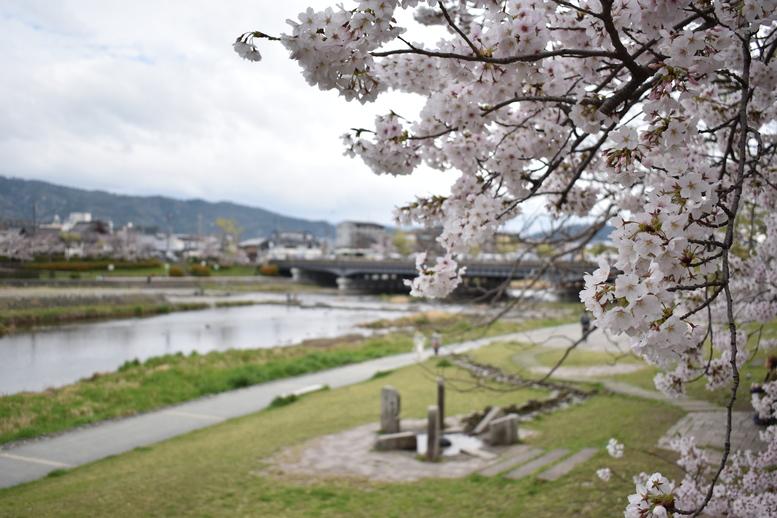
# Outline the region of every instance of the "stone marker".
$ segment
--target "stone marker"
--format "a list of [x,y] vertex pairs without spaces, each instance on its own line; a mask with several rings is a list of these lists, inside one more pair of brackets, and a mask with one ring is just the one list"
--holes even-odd
[[381,431],[387,434],[397,433],[400,432],[400,420],[399,416],[401,405],[401,398],[398,390],[391,386],[384,386],[381,392]]
[[504,410],[500,407],[493,407],[479,423],[475,428],[472,433],[472,435],[479,435],[487,430],[489,423],[493,420],[500,417],[504,416]]
[[444,410],[445,406],[445,379],[442,377],[437,377],[437,405],[439,412],[439,428],[441,432],[445,429],[445,425],[444,420],[445,414]]
[[434,405],[428,407],[428,421],[426,461],[432,462],[438,459],[440,452],[440,447],[439,440],[440,436],[439,421],[439,411],[438,406]]
[[417,451],[417,437],[415,432],[409,431],[398,433],[379,435],[374,446],[375,450],[383,451],[394,450],[408,450]]
[[518,416],[515,414],[511,414],[498,419],[494,419],[489,425],[489,442],[492,446],[503,445],[511,445],[518,441]]

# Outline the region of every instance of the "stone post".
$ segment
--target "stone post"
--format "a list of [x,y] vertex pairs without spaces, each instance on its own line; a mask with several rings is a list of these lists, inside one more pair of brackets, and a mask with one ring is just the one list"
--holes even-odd
[[494,420],[489,423],[489,441],[492,446],[507,445],[511,445],[517,442],[518,438],[518,416],[515,414],[508,414],[507,416]]
[[400,432],[400,420],[399,415],[401,407],[401,398],[398,390],[391,386],[384,386],[381,392],[381,431],[388,434]]
[[439,413],[439,428],[441,432],[444,431],[445,427],[444,419],[445,417],[445,379],[441,376],[437,378],[437,405]]
[[438,406],[434,405],[428,407],[428,425],[427,442],[426,461],[432,462],[438,459],[440,452],[440,446],[439,411]]

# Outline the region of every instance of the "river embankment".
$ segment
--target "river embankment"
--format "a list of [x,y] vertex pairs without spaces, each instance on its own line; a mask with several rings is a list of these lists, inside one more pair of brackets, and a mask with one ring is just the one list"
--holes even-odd
[[[574,317],[564,316],[520,322],[498,322],[485,330],[473,324],[470,316],[433,310],[414,314],[394,313],[397,318],[394,326],[381,325],[381,331],[368,336],[358,334],[322,339],[310,339],[298,345],[262,348],[214,350],[205,354],[182,351],[126,361],[113,372],[101,372],[67,385],[38,392],[26,392],[0,397],[0,443],[39,436],[103,420],[141,413],[152,409],[238,388],[410,351],[415,330],[429,335],[435,330],[441,330],[446,339],[459,340],[486,335],[499,335],[525,329],[559,324]],[[115,340],[118,333],[110,332],[105,350],[116,349]],[[250,309],[265,309],[260,307],[246,308],[224,308],[225,313]],[[66,353],[56,364],[62,366],[69,360]],[[328,321],[337,309],[329,309]],[[205,320],[199,319],[200,328],[207,325]],[[293,311],[304,311],[304,308],[288,308]],[[216,311],[197,313],[204,315]]]
[[266,293],[289,292],[293,293],[309,291],[320,292],[334,291],[292,284],[289,279],[261,277],[226,277],[203,280],[195,278],[155,278],[151,281],[140,277],[107,277],[102,280],[81,280],[53,279],[15,280],[3,279],[0,283],[0,335],[28,330],[33,327],[90,321],[138,317],[209,308],[218,305],[215,296],[225,305],[229,304],[225,297],[259,291]]

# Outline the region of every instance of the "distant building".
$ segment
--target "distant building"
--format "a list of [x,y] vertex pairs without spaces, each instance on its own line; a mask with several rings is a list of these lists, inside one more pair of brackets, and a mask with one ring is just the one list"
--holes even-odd
[[279,231],[275,230],[272,234],[267,245],[266,259],[289,259],[293,258],[302,259],[313,259],[321,257],[322,253],[322,247],[321,243],[311,232],[305,231]]
[[91,220],[79,222],[68,228],[67,233],[78,237],[83,242],[93,243],[105,238],[105,236],[112,234],[112,226],[109,222],[105,222],[97,220],[93,221]]
[[92,222],[92,214],[87,212],[74,212],[70,213],[66,221],[62,225],[62,231],[68,232],[77,225],[83,223],[88,223]]
[[413,252],[420,253],[428,253],[430,257],[439,256],[443,256],[447,253],[443,246],[436,240],[442,233],[443,227],[431,227],[429,228],[421,228],[413,229],[407,232],[407,237],[414,242],[412,248]]
[[238,245],[238,249],[243,251],[251,262],[256,262],[262,259],[266,254],[269,248],[270,243],[270,239],[266,238],[253,238],[251,239],[243,240]]
[[386,229],[381,225],[373,223],[348,221],[337,224],[336,231],[335,245],[336,249],[346,249],[366,251],[378,247],[384,247],[386,239]]
[[186,245],[184,241],[175,235],[168,236],[162,232],[155,234],[137,234],[137,240],[139,249],[147,253],[151,253],[169,260],[176,260],[176,254],[184,252]]

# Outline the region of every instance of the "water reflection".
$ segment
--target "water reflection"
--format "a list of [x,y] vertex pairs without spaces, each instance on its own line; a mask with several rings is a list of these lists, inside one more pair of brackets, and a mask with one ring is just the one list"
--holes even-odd
[[126,361],[137,358],[142,361],[150,357],[181,352],[187,355],[194,351],[202,353],[232,349],[266,348],[298,343],[306,339],[332,337],[354,332],[365,332],[356,324],[386,318],[395,318],[406,312],[381,310],[379,304],[368,304],[366,309],[356,309],[357,304],[350,302],[352,309],[308,308],[280,305],[256,305],[176,313],[147,318],[58,326],[0,338],[0,393],[10,394],[22,391],[38,391],[71,383],[97,372],[113,371]]

